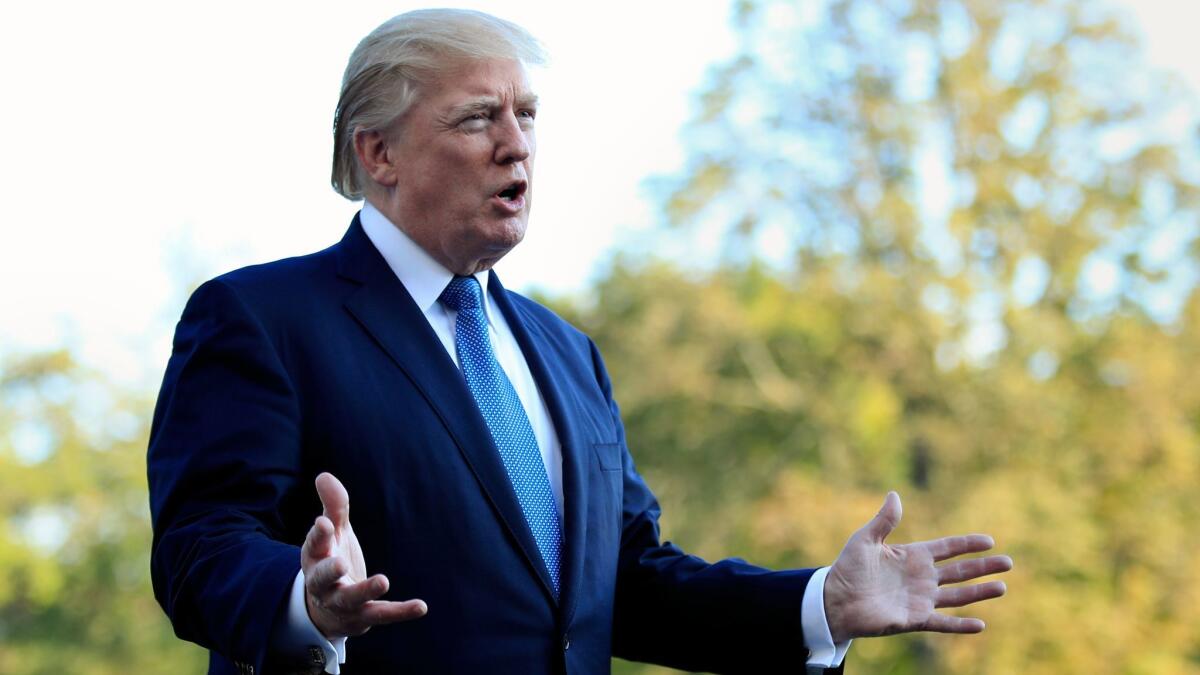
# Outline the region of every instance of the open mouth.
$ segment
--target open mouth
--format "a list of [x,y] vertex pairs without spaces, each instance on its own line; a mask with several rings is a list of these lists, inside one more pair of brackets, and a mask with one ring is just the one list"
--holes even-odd
[[496,194],[497,197],[510,202],[515,201],[523,195],[527,188],[527,183],[524,181],[515,181]]

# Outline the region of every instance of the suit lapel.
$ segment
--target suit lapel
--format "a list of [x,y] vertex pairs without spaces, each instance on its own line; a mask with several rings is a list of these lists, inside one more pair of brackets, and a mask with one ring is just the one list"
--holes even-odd
[[515,337],[548,408],[563,453],[564,541],[560,602],[563,624],[568,626],[574,614],[582,572],[586,538],[587,487],[586,472],[589,444],[578,436],[579,423],[572,423],[577,413],[567,394],[569,390],[558,374],[559,368],[550,367],[550,359],[554,358],[552,350],[548,348],[552,343],[538,322],[520,311],[511,303],[496,274],[492,272],[488,284],[489,292],[504,315]]
[[345,307],[390,358],[414,384],[441,420],[494,508],[500,520],[512,536],[549,597],[553,600],[551,581],[493,440],[463,377],[419,308],[365,234],[357,216],[339,246],[338,275],[362,284],[345,299]]

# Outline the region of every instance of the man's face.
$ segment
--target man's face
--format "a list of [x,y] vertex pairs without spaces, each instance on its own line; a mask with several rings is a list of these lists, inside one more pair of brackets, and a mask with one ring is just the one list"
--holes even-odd
[[401,120],[399,130],[387,149],[398,180],[383,209],[409,236],[451,271],[465,275],[490,267],[524,238],[532,194],[532,175],[535,150],[534,120],[537,108],[523,65],[516,61],[494,60],[469,63],[451,70],[420,92],[419,98]]

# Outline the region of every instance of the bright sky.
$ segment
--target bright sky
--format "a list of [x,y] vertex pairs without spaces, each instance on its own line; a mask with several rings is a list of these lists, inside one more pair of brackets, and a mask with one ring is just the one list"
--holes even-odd
[[[117,2],[18,2],[0,8],[0,186],[0,354],[68,344],[88,362],[129,383],[156,382],[166,361],[182,283],[247,264],[319,250],[339,239],[357,207],[335,195],[328,185],[331,119],[343,67],[357,41],[385,18],[426,4],[406,0],[321,3],[222,1],[188,3],[123,1]],[[542,101],[538,122],[537,196],[526,241],[497,266],[510,288],[581,289],[608,252],[658,220],[653,203],[641,187],[645,176],[677,170],[683,158],[678,136],[707,67],[733,53],[727,0],[618,1],[583,3],[514,0],[452,3],[488,11],[523,25],[546,44],[553,63],[534,80]],[[1181,3],[1167,0],[1128,0],[1145,28],[1152,63],[1179,70],[1200,91],[1200,60],[1194,59],[1194,21],[1181,19]]]

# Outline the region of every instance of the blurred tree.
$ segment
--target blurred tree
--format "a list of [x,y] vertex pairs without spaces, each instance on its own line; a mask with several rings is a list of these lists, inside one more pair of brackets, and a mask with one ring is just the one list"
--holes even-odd
[[177,640],[152,594],[149,577],[150,528],[145,469],[145,450],[151,407],[149,399],[125,393],[102,378],[79,367],[65,351],[10,358],[0,369],[0,516],[0,673],[100,675],[110,673],[203,673],[208,659],[199,647]]
[[[872,516],[887,488],[900,488],[910,517],[895,536],[899,542],[966,530],[990,531],[1017,560],[1008,599],[979,609],[991,629],[978,637],[913,636],[859,642],[849,658],[863,672],[918,673],[1200,672],[1200,594],[1191,581],[1199,571],[1200,389],[1188,385],[1191,359],[1200,351],[1200,303],[1195,288],[1200,174],[1193,98],[1170,79],[1144,68],[1121,15],[1104,3],[1067,0],[832,0],[802,3],[746,0],[734,4],[739,55],[715,70],[686,136],[691,158],[682,177],[660,180],[667,224],[653,250],[685,250],[711,265],[686,271],[619,260],[598,287],[595,306],[561,308],[597,340],[610,365],[635,456],[663,501],[669,535],[710,558],[737,553],[768,565],[827,565],[853,529]],[[617,672],[663,672],[617,662]]]

